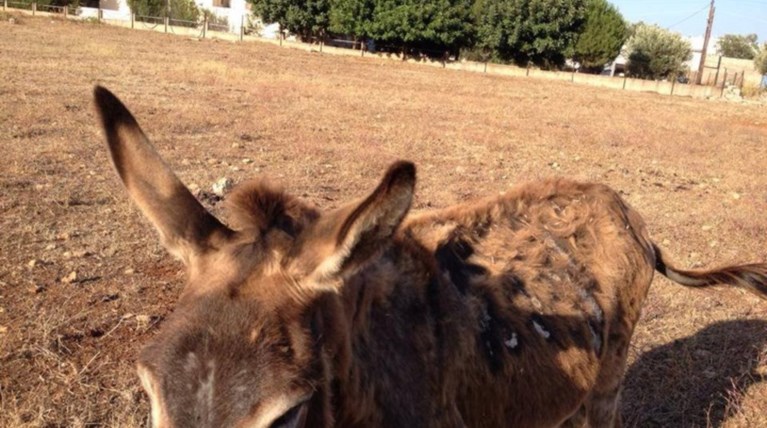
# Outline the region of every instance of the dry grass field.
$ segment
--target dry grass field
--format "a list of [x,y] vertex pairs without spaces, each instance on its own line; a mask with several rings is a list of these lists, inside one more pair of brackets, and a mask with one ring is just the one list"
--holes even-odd
[[[762,107],[598,89],[564,82],[487,76],[365,58],[338,57],[279,48],[270,44],[218,42],[45,18],[20,17],[12,24],[0,13],[0,354],[0,427],[146,426],[148,406],[133,370],[137,352],[172,310],[184,280],[180,265],[160,248],[153,230],[132,205],[112,169],[92,105],[92,85],[102,83],[124,99],[174,170],[217,212],[221,205],[205,193],[218,178],[229,177],[238,182],[263,174],[320,207],[332,208],[372,188],[388,163],[401,157],[419,164],[418,210],[444,206],[503,191],[515,183],[556,175],[603,182],[615,188],[644,215],[654,238],[681,267],[767,260],[767,111]],[[622,407],[627,427],[767,427],[767,303],[734,289],[689,290],[660,278],[654,282],[633,342]]]

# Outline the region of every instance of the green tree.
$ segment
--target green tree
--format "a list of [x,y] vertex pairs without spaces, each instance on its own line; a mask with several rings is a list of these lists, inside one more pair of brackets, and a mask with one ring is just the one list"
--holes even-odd
[[758,47],[756,34],[742,35],[727,34],[721,37],[717,44],[717,51],[721,56],[744,59],[754,59],[759,50]]
[[197,22],[200,16],[200,11],[193,0],[168,0],[168,7],[166,10],[166,0],[128,0],[128,4],[133,13],[140,16],[163,17],[167,15],[175,19],[189,21]]
[[576,39],[582,28],[585,21],[586,0],[477,0],[474,9],[476,24],[476,38],[475,49],[491,53],[494,60],[511,61],[519,65],[526,65],[531,62],[544,68],[553,68],[560,67],[565,63],[565,58],[573,54]]
[[170,7],[169,14],[173,19],[196,22],[200,19],[201,13],[194,0],[169,0]]
[[260,16],[264,22],[275,22],[280,24],[281,29],[297,34],[303,40],[311,40],[315,37],[323,37],[326,33],[330,23],[330,0],[248,0],[252,5],[254,14]]
[[505,12],[507,6],[496,1],[482,0],[476,0],[472,8],[472,14],[475,23],[474,28],[474,45],[467,47],[466,57],[472,60],[478,60],[487,61],[493,59],[500,60],[500,55],[497,53],[502,43],[503,34],[501,22],[502,13]]
[[583,71],[599,73],[606,64],[615,59],[620,53],[622,48],[628,37],[628,27],[623,17],[616,7],[604,0],[587,0],[586,17],[582,32],[578,37],[574,50],[574,59],[580,63]]
[[165,16],[166,9],[165,4],[165,0],[128,0],[128,5],[133,13],[140,16],[149,16],[156,17]]
[[331,0],[330,19],[330,31],[340,34],[349,35],[354,37],[358,40],[369,37],[371,33],[371,27],[376,3],[375,0]]
[[762,47],[756,55],[754,59],[755,67],[760,73],[764,75],[767,74],[767,42],[762,44]]
[[472,33],[471,10],[471,0],[374,0],[373,16],[369,29],[369,36],[380,42],[401,47],[405,51],[411,50],[426,51],[455,51],[468,43]]
[[458,50],[469,43],[473,35],[472,13],[472,0],[431,0],[423,2],[422,18],[426,23],[423,34],[423,38],[428,45],[451,51],[457,54]]
[[690,43],[677,33],[672,32],[654,25],[649,25],[641,22],[633,26],[632,34],[627,43],[626,50],[628,61],[628,72],[631,76],[654,80],[667,78],[682,73],[686,67],[684,63],[692,58],[692,52]]

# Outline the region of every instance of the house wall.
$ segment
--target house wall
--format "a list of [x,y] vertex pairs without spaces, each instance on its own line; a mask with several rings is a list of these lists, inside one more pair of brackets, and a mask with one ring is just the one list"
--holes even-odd
[[245,0],[228,0],[228,8],[221,5],[227,4],[227,0],[197,0],[196,3],[199,8],[209,10],[219,17],[228,19],[229,31],[235,33],[240,33],[243,22],[247,25],[250,12],[250,4]]
[[131,12],[126,0],[99,0],[99,7],[104,10],[115,11],[128,14]]

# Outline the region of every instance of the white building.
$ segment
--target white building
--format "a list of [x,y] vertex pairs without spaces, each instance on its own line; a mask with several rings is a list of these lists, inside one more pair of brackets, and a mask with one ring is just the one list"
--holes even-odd
[[239,33],[243,24],[247,27],[249,23],[250,9],[250,4],[245,0],[194,0],[200,10],[208,10],[220,18],[226,18],[230,32]]
[[[98,7],[81,7],[78,10],[78,16],[82,18],[99,18],[99,10],[101,10],[102,18],[107,20],[124,21],[130,21],[131,11],[126,0],[98,0]],[[96,2],[91,3],[94,6]]]
[[[692,36],[685,39],[690,42],[693,54],[692,59],[685,63],[691,71],[697,71],[700,63],[704,41],[704,36]],[[718,40],[718,37],[711,37],[707,49],[707,56],[716,56]]]
[[[216,24],[211,25],[213,30],[223,30],[235,33],[240,33],[243,22],[247,27],[250,23],[250,4],[245,0],[195,0],[195,3],[199,9],[208,11],[225,21],[228,29],[216,28]],[[98,0],[98,7],[80,7],[79,16],[83,18],[98,18],[98,10],[101,10],[102,18],[108,20],[115,20],[130,21],[131,17],[131,10],[128,4],[127,0]]]
[[113,11],[121,15],[130,15],[131,11],[128,5],[127,0],[99,0],[99,6],[101,10],[108,11],[106,10]]

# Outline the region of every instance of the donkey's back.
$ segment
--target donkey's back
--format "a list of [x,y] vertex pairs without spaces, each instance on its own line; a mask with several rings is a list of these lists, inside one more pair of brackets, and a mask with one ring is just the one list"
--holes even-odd
[[469,315],[463,326],[472,326],[462,333],[471,336],[468,347],[458,359],[465,368],[457,396],[458,406],[467,426],[557,426],[572,415],[585,416],[578,409],[588,410],[592,426],[610,426],[614,424],[616,403],[631,335],[654,272],[655,254],[641,218],[613,191],[605,186],[561,180],[550,180],[520,186],[499,197],[406,219],[401,233],[420,242],[434,257],[445,286],[454,288]]

